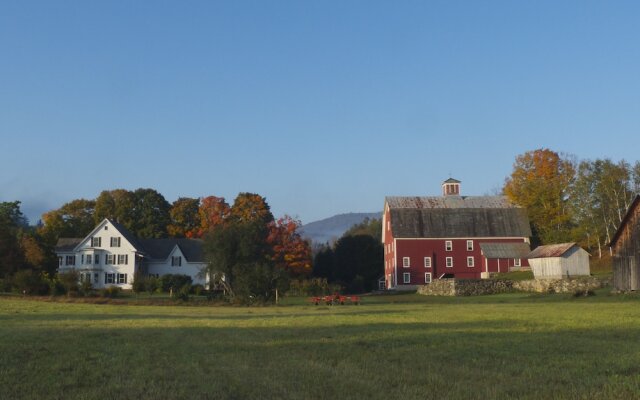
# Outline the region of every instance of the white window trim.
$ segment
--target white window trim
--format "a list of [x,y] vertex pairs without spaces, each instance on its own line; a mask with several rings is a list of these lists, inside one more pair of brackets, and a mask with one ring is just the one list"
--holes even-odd
[[432,268],[432,261],[431,257],[424,257],[424,267],[427,268]]
[[514,258],[514,266],[517,267],[521,267],[522,265],[521,260],[520,258],[516,258],[515,260]]
[[410,268],[410,257],[403,257],[403,268]]
[[411,282],[411,274],[408,272],[404,272],[403,275],[403,283],[406,284]]
[[431,283],[432,281],[432,274],[430,272],[426,272],[428,273],[425,273],[425,284]]
[[445,251],[449,251],[447,252],[453,251],[452,241],[451,240],[447,240],[446,242],[445,240]]
[[468,240],[466,241],[467,245],[467,251],[473,251],[474,249],[474,245],[473,240]]
[[445,264],[446,268],[453,268],[453,257],[446,257],[445,262]]
[[467,259],[467,267],[472,268],[475,266],[475,258],[471,256],[468,256]]

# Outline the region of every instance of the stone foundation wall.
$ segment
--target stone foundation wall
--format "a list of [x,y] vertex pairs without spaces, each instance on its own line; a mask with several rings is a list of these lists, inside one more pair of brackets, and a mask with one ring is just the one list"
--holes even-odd
[[548,293],[574,293],[597,289],[611,285],[610,279],[601,279],[593,277],[580,277],[582,278],[562,279],[546,279],[518,281],[485,279],[486,280],[463,280],[449,279],[435,280],[431,284],[419,287],[417,292],[424,295],[439,296],[469,296],[505,293],[517,291],[527,292]]

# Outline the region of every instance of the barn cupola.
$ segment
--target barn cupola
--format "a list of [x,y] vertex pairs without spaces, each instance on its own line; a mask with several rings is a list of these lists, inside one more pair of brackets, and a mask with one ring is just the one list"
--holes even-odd
[[442,190],[443,196],[460,196],[460,184],[461,182],[455,179],[451,178],[448,179],[442,183]]

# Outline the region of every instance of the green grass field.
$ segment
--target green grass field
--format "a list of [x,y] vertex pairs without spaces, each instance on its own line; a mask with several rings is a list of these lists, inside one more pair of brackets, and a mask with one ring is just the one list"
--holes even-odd
[[258,308],[101,305],[47,302],[0,297],[0,399],[391,399],[514,398],[627,399],[640,398],[640,299],[636,296],[610,296],[603,290],[593,297],[573,298],[566,295],[511,294],[468,298],[434,298],[415,295],[369,296],[361,306],[315,306],[305,304],[304,299],[286,299],[283,306]]

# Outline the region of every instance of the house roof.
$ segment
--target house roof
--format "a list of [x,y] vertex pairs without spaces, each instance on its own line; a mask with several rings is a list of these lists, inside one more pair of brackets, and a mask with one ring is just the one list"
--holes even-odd
[[480,247],[484,256],[489,259],[506,259],[511,258],[515,259],[520,258],[525,258],[530,251],[530,247],[528,243],[520,242],[522,243],[481,243]]
[[73,251],[78,244],[84,240],[84,238],[59,238],[56,244],[55,248],[55,252],[69,252]]
[[465,237],[531,237],[531,231],[527,215],[525,210],[514,205],[504,196],[446,196],[442,197],[387,197],[386,202],[390,209],[392,230],[394,238],[442,238]]
[[199,239],[169,238],[165,239],[138,239],[148,256],[152,259],[159,260],[163,260],[167,259],[175,247],[178,246],[188,262],[204,262],[204,256],[202,247],[203,241]]
[[636,195],[636,196],[626,213],[611,241],[609,246],[613,248],[619,239],[622,232],[629,221],[629,220],[633,214],[635,209],[640,205],[640,195]]
[[570,250],[572,248],[577,245],[574,241],[569,243],[565,243],[548,245],[539,246],[528,254],[526,258],[530,259],[535,258],[543,258],[560,257]]
[[125,227],[121,224],[113,220],[109,219],[108,220],[122,235],[137,251],[143,251],[143,249],[137,238]]

